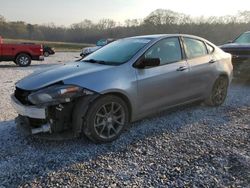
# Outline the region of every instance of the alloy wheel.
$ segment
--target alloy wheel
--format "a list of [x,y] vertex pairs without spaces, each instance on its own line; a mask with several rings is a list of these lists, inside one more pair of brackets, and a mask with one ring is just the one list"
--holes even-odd
[[22,56],[21,58],[20,56],[19,63],[20,65],[24,65],[24,66],[28,64],[29,64],[29,58],[24,56]]
[[223,103],[227,95],[227,93],[228,83],[226,79],[219,79],[214,86],[213,92],[212,95],[213,102],[217,105],[219,105]]
[[103,105],[98,109],[95,115],[94,122],[94,127],[96,132],[98,136],[104,139],[109,139],[114,137],[120,133],[125,123],[125,113],[124,108],[120,104],[115,102],[111,102]]

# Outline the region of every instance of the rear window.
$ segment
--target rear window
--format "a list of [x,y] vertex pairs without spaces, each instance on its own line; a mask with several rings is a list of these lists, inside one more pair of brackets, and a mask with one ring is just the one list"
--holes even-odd
[[215,49],[214,48],[214,47],[207,43],[206,42],[208,52],[209,54],[213,53]]
[[202,56],[207,55],[207,49],[204,43],[205,42],[200,41],[200,40],[189,38],[184,38],[184,43],[186,47],[186,54],[189,59],[192,58],[194,58]]

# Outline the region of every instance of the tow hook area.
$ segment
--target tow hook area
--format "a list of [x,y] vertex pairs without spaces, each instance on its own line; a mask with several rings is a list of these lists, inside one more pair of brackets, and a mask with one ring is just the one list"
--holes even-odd
[[41,133],[45,133],[50,132],[51,134],[51,126],[49,124],[45,124],[45,125],[40,126],[42,127],[31,129],[31,133],[34,135],[35,134]]

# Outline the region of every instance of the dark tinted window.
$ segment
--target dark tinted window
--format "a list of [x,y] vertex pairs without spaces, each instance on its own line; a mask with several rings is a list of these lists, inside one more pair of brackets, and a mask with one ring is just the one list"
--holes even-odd
[[174,38],[170,38],[164,39],[160,41],[153,46],[146,52],[145,57],[146,58],[160,58],[160,63],[161,65],[176,62],[182,60],[182,55],[179,39],[175,37]]
[[188,38],[184,38],[184,42],[186,47],[186,54],[188,58],[193,58],[203,56],[207,54],[207,49],[205,45],[202,41],[196,39]]

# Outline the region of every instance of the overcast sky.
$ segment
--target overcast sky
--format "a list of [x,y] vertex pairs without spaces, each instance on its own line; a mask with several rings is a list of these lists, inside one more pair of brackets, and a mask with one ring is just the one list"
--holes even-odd
[[139,18],[143,18],[153,11],[160,8],[163,9],[170,9],[179,12],[188,14],[192,16],[218,16],[230,14],[235,14],[239,11],[246,10],[250,10],[250,0],[240,0],[236,1],[224,0],[40,0],[0,0],[0,15],[3,15],[7,20],[12,21],[22,20],[23,21],[35,24],[41,24],[53,22],[57,25],[63,25],[68,26],[73,23],[77,23],[85,19],[89,19],[95,21],[95,22],[102,18],[109,18],[121,22],[127,19]]

